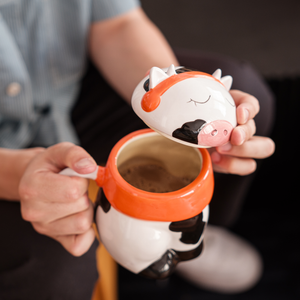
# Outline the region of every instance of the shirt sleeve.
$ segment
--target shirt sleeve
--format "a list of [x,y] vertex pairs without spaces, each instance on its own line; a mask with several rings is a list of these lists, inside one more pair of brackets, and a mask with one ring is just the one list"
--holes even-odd
[[139,0],[92,0],[92,20],[90,21],[95,22],[100,21],[104,19],[110,18],[127,12],[135,8],[140,6],[140,4]]

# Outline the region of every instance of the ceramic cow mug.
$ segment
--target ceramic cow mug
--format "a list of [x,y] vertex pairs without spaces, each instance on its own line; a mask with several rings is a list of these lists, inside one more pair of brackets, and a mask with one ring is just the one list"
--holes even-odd
[[[152,278],[164,278],[172,273],[178,262],[194,258],[201,254],[203,233],[208,217],[208,205],[212,197],[214,184],[212,167],[210,157],[206,149],[199,149],[186,146],[167,139],[151,129],[135,131],[122,139],[113,147],[105,167],[98,166],[96,171],[83,177],[94,179],[102,189],[98,196],[95,219],[101,241],[112,256],[117,262],[134,273],[139,273]],[[65,169],[61,174],[72,176],[82,176],[70,169]],[[135,175],[139,175],[137,179]]]
[[165,278],[171,274],[179,262],[192,259],[201,254],[203,242],[203,234],[209,215],[209,203],[212,197],[214,186],[213,172],[209,153],[205,148],[219,146],[229,141],[231,132],[236,125],[235,104],[229,93],[232,80],[230,76],[222,77],[219,69],[213,75],[179,68],[175,69],[173,64],[166,70],[153,67],[149,74],[137,86],[132,97],[132,106],[136,113],[151,128],[134,132],[121,139],[113,148],[105,167],[98,166],[97,170],[91,174],[81,175],[70,169],[62,170],[61,175],[78,176],[94,179],[101,188],[97,201],[95,219],[101,241],[112,256],[118,263],[133,272],[151,278]]

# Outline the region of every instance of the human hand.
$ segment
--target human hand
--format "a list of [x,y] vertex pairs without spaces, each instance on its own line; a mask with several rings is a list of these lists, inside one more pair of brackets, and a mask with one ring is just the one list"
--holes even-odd
[[93,204],[89,199],[87,194],[88,184],[88,180],[83,178],[75,177],[70,177],[58,174],[63,169],[67,167],[71,168],[78,173],[85,174],[93,172],[97,167],[95,162],[92,158],[85,150],[80,147],[70,143],[61,143],[48,148],[31,160],[22,177],[20,182],[19,189],[22,217],[26,220],[32,223],[35,230],[56,240],[69,252],[75,256],[79,256],[85,253],[89,249],[95,238],[95,234],[92,226],[94,210]]
[[229,142],[222,146],[210,149],[211,156],[214,170],[217,172],[241,175],[247,175],[253,173],[256,169],[256,161],[253,159],[260,159],[268,157],[272,155],[275,149],[275,144],[269,137],[254,136],[256,129],[255,121],[253,119],[259,111],[259,104],[256,98],[246,93],[236,90],[231,90],[230,92],[236,104],[237,126],[233,131]]

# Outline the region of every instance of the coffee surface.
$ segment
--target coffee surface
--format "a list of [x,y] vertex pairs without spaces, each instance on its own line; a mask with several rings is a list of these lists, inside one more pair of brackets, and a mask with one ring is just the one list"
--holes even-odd
[[168,172],[162,162],[151,158],[143,157],[135,157],[125,162],[118,168],[121,175],[128,183],[139,189],[155,193],[165,193],[175,191],[182,188],[186,186],[193,181],[194,178],[178,177]]

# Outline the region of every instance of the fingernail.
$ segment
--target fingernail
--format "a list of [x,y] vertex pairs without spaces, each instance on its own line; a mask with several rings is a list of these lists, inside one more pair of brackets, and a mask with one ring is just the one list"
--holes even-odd
[[240,132],[242,139],[239,145],[243,144],[245,140],[246,136],[246,134],[244,130],[242,129],[240,129]]
[[218,152],[214,152],[211,154],[211,158],[213,162],[213,163],[217,163],[221,161],[221,156]]
[[226,143],[226,144],[219,147],[218,148],[219,151],[222,152],[229,152],[227,151],[231,150],[232,146],[230,142]]
[[79,169],[90,168],[88,167],[96,166],[96,165],[93,159],[89,158],[84,158],[80,160],[76,163],[75,162],[75,167]]
[[246,123],[248,121],[249,117],[249,113],[248,109],[245,108],[244,111],[244,119],[245,119],[244,123]]

